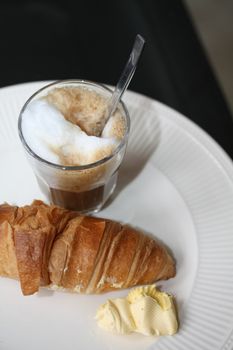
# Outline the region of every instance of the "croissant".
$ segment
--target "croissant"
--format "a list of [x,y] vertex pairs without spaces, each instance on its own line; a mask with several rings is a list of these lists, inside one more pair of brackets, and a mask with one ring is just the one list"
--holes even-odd
[[29,295],[38,291],[40,286],[46,286],[81,293],[101,293],[122,288],[126,288],[141,284],[148,284],[160,279],[167,279],[175,275],[175,264],[165,247],[157,241],[130,227],[110,220],[95,217],[79,216],[76,212],[63,209],[56,206],[49,206],[40,201],[35,201],[29,206],[19,207],[6,204],[0,205],[0,275],[20,280],[23,295]]

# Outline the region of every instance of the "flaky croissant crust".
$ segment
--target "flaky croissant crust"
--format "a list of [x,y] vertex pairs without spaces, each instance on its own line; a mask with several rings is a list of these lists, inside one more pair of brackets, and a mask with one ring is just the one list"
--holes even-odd
[[40,201],[35,201],[29,206],[19,207],[6,204],[0,205],[0,275],[20,280],[21,288],[24,295],[29,295],[37,292],[40,286],[51,286],[65,289],[70,291],[82,293],[100,293],[122,288],[126,288],[141,284],[149,284],[161,279],[167,279],[175,275],[175,264],[165,247],[155,240],[129,226],[105,219],[78,215],[78,213],[70,211],[54,206],[49,206]]

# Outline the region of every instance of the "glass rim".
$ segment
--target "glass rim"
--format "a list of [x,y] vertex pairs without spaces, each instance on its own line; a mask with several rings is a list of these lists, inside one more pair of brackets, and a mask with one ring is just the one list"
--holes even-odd
[[29,154],[40,162],[48,166],[61,170],[85,170],[93,168],[103,164],[107,162],[113,158],[116,154],[120,152],[120,151],[126,143],[128,138],[130,127],[130,120],[129,113],[123,101],[120,99],[120,104],[122,107],[125,115],[126,123],[126,131],[121,141],[117,147],[112,154],[97,161],[89,164],[72,166],[66,165],[57,164],[49,161],[41,157],[34,152],[30,147],[26,141],[23,134],[22,129],[22,123],[23,113],[32,100],[39,94],[45,90],[51,87],[61,84],[76,84],[74,83],[80,84],[99,87],[108,92],[113,94],[113,92],[110,88],[103,84],[83,79],[65,79],[63,80],[58,80],[48,84],[44,86],[31,95],[26,101],[20,111],[18,121],[18,131],[20,139],[24,147]]

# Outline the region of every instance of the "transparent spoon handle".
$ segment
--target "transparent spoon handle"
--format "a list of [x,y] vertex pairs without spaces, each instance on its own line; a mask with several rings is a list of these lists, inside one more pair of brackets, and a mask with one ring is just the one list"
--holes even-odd
[[145,42],[144,38],[140,35],[138,34],[135,39],[135,41],[128,61],[122,73],[113,93],[108,105],[108,114],[106,118],[105,123],[106,124],[109,119],[114,112],[120,100],[122,95],[127,88],[133,76],[137,66],[138,61],[141,55]]

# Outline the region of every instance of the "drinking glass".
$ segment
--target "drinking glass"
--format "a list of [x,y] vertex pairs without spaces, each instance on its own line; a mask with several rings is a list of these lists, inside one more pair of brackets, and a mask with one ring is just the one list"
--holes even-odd
[[126,150],[130,125],[130,120],[128,111],[123,102],[120,102],[119,108],[125,122],[125,134],[118,146],[111,155],[90,164],[79,166],[66,166],[52,163],[42,158],[31,149],[24,137],[22,125],[23,114],[33,100],[39,99],[46,95],[52,90],[56,88],[69,87],[74,87],[86,89],[93,91],[101,95],[107,99],[110,99],[112,92],[109,88],[101,84],[90,81],[82,80],[65,80],[52,83],[39,90],[28,99],[20,112],[18,124],[18,129],[20,138],[26,152],[27,157],[33,169],[39,185],[42,191],[46,196],[49,202],[62,207],[83,213],[88,214],[99,211],[114,191],[117,183],[118,172]]

